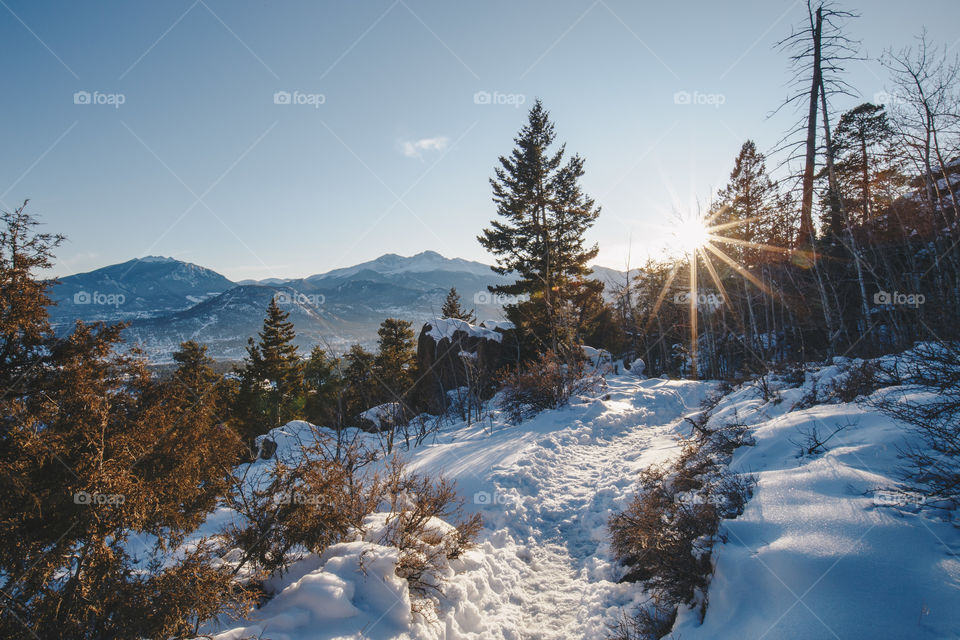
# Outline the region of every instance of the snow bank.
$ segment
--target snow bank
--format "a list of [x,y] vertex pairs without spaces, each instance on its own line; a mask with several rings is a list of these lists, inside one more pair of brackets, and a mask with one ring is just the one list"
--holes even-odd
[[[318,638],[364,638],[362,630],[376,625],[379,637],[395,637],[409,630],[411,623],[410,599],[406,581],[395,575],[398,549],[360,541],[332,545],[319,560],[321,565],[289,583],[257,612],[253,623],[235,628],[215,636],[216,640],[239,640],[263,635],[274,640],[304,640]],[[298,568],[295,564],[290,573],[295,575]],[[314,557],[300,562],[317,562]]]

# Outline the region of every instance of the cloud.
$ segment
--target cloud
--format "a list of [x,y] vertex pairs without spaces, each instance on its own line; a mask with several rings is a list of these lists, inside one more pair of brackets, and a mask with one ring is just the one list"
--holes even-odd
[[403,155],[410,158],[417,158],[422,159],[422,153],[426,152],[441,151],[447,148],[448,140],[447,136],[437,136],[439,137],[425,138],[414,141],[400,141],[400,147]]

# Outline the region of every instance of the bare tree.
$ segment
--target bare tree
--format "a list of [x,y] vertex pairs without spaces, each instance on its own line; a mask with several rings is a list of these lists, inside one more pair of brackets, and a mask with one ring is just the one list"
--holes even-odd
[[[913,151],[915,164],[923,177],[928,201],[934,209],[949,196],[950,206],[940,207],[949,224],[960,218],[960,204],[956,200],[956,193],[949,176],[947,158],[957,153],[960,140],[960,98],[956,88],[960,70],[960,57],[948,58],[947,49],[934,50],[928,41],[925,30],[919,37],[916,48],[908,47],[895,52],[887,50],[880,61],[890,72],[897,91],[892,112],[892,122],[905,147]],[[944,179],[946,193],[942,193],[938,183],[940,177]]]

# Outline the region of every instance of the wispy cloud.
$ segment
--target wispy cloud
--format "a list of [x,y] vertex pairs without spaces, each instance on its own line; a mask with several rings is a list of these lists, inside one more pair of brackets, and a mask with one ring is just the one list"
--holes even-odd
[[405,157],[422,159],[423,152],[443,151],[448,145],[448,138],[445,136],[437,136],[439,137],[425,138],[414,141],[400,140],[400,149]]

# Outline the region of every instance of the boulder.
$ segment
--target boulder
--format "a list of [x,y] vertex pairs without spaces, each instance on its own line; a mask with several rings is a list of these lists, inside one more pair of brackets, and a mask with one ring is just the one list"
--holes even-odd
[[259,444],[258,458],[265,460],[269,460],[273,458],[277,450],[278,445],[276,441],[269,438],[263,438]]
[[475,325],[457,319],[439,318],[424,324],[418,339],[417,358],[420,376],[415,389],[415,397],[428,412],[439,414],[446,409],[448,391],[466,386],[479,389],[482,397],[487,397],[492,390],[494,374],[501,368],[517,360],[517,351],[515,331],[512,323],[488,321]]

